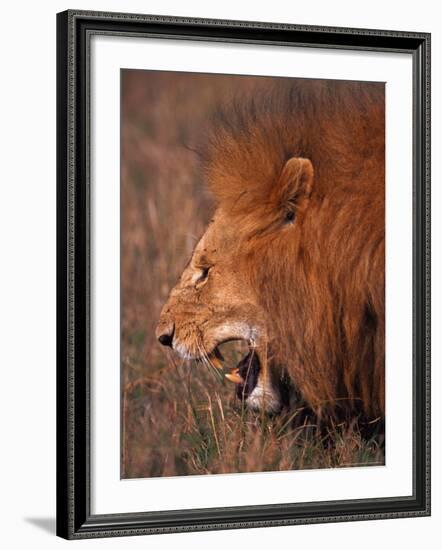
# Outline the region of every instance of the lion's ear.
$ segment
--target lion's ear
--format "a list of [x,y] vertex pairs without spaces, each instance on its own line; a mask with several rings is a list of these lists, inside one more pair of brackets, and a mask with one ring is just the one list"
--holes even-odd
[[279,189],[282,196],[280,197],[285,201],[298,202],[309,197],[313,186],[313,168],[311,160],[299,157],[291,157],[286,163],[281,173]]

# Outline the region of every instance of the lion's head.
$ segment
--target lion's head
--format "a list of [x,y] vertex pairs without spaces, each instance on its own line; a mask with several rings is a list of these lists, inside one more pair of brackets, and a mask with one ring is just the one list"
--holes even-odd
[[[163,309],[157,330],[157,336],[162,344],[169,345],[184,358],[206,360],[218,366],[223,358],[217,346],[233,340],[243,340],[249,345],[250,364],[243,362],[242,370],[260,361],[262,395],[258,396],[259,389],[249,398],[249,404],[260,406],[258,397],[266,398],[266,408],[271,411],[279,410],[280,404],[277,385],[264,381],[264,376],[281,373],[266,371],[271,343],[276,337],[272,328],[271,317],[268,313],[266,301],[253,283],[254,276],[253,263],[265,260],[265,254],[260,255],[259,247],[278,246],[276,242],[287,243],[287,247],[298,240],[302,218],[312,188],[313,174],[311,161],[301,158],[292,158],[286,162],[274,191],[265,203],[257,206],[250,220],[242,209],[240,197],[233,210],[219,207],[207,229],[195,248],[191,259]],[[229,377],[241,383],[247,379],[239,366]],[[267,295],[273,291],[268,287]],[[261,215],[254,217],[261,210]]]
[[170,346],[184,358],[203,360],[219,366],[223,360],[218,346],[228,341],[244,340],[249,348],[247,355],[228,376],[238,383],[249,405],[276,413],[282,406],[281,380],[289,377],[306,403],[316,411],[332,411],[339,400],[361,404],[367,414],[378,414],[383,409],[384,243],[384,210],[383,89],[368,89],[349,82],[312,88],[307,82],[290,88],[285,96],[262,102],[263,109],[258,116],[256,102],[250,102],[223,116],[210,141],[206,175],[218,204],[212,220],[163,308],[157,329],[157,337],[162,344]]

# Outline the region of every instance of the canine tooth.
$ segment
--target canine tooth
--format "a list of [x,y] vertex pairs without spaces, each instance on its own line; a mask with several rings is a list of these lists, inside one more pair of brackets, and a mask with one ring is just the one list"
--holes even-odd
[[225,374],[225,378],[236,384],[240,384],[244,383],[244,380],[240,375],[238,371],[238,368],[230,373]]
[[210,356],[209,354],[209,359],[212,365],[221,370],[223,369],[223,365],[221,360],[215,354],[211,354]]
[[211,361],[213,365],[217,368],[221,370],[223,369],[223,365],[221,361],[217,358],[211,358]]

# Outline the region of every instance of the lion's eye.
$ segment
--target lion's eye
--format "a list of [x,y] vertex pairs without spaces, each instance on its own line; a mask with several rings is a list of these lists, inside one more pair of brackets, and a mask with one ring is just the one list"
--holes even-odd
[[295,220],[296,214],[294,210],[290,210],[286,212],[285,217],[284,219],[285,223],[291,223]]
[[206,280],[208,276],[210,268],[208,267],[203,267],[205,268],[201,268],[201,274],[198,279],[197,282],[202,282]]

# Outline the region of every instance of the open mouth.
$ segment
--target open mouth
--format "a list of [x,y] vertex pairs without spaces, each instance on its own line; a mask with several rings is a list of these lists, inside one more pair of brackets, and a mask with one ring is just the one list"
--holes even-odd
[[[232,367],[232,362],[225,359],[218,347],[233,341],[232,340],[223,342],[214,348],[214,350],[207,356],[213,366],[223,371],[227,369],[229,371],[224,374],[225,378],[237,385],[236,391],[239,398],[244,399],[251,393],[257,384],[260,368],[260,363],[258,354],[255,347],[249,342],[241,341],[243,349],[239,352],[234,353],[234,360],[238,358],[238,353],[242,352],[242,356],[235,366]],[[244,345],[247,343],[247,347]]]

